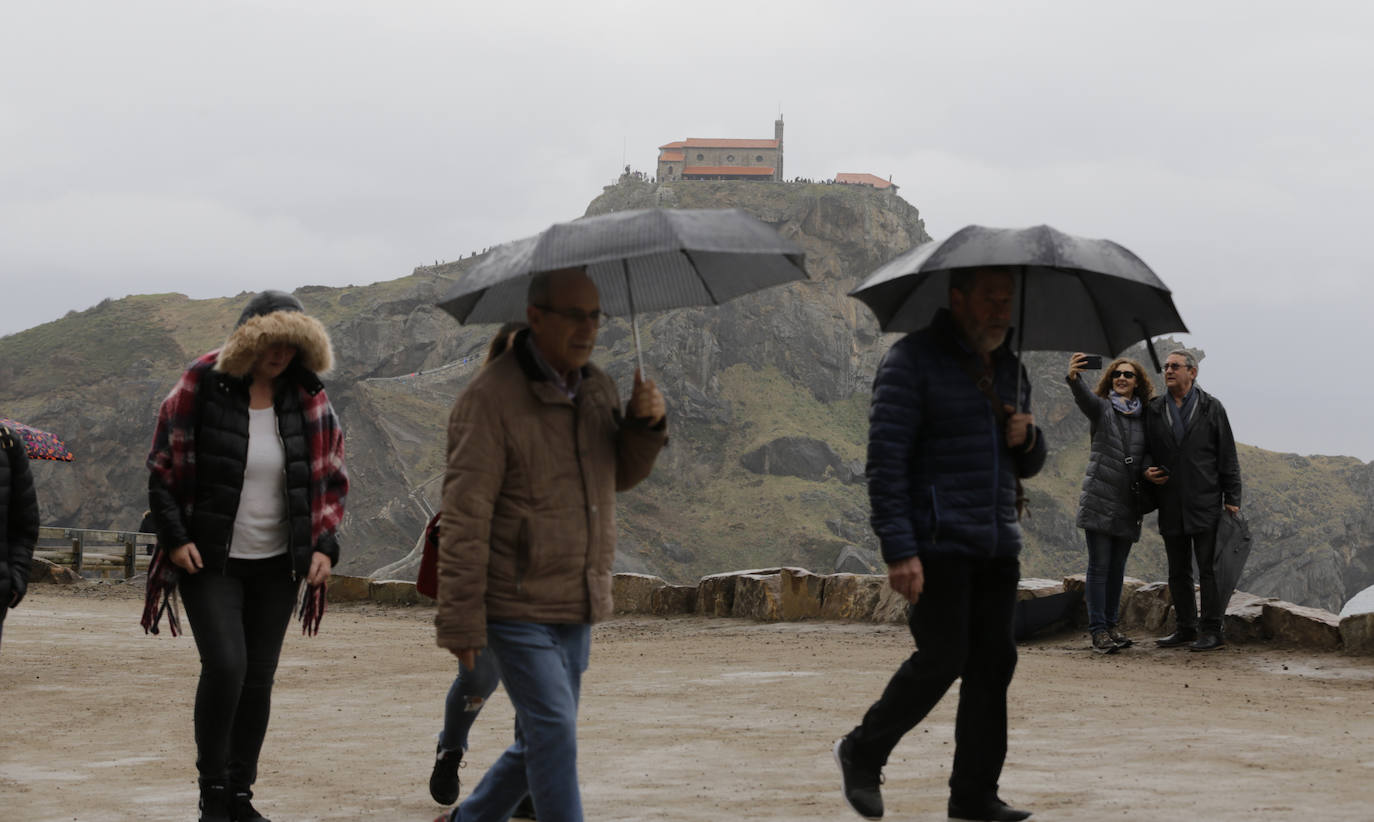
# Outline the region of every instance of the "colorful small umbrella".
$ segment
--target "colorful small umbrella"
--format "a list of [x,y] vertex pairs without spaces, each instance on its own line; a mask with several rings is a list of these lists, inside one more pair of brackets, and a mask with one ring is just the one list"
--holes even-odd
[[0,424],[17,433],[25,446],[29,459],[44,459],[56,461],[72,461],[73,455],[64,443],[54,434],[5,418],[0,418]]

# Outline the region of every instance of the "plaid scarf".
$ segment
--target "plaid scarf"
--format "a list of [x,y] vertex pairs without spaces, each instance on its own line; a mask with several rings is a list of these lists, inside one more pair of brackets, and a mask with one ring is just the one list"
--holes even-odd
[[[195,433],[198,409],[197,397],[200,386],[215,364],[218,354],[218,349],[201,356],[186,371],[161,405],[147,465],[154,476],[172,492],[186,521],[190,521],[194,502],[196,459]],[[310,504],[312,545],[318,545],[323,537],[336,531],[342,521],[348,481],[344,463],[344,438],[331,404],[323,388],[313,393],[298,386],[304,421],[304,432],[310,459]],[[144,630],[156,633],[157,616],[167,609],[170,595],[175,589],[174,579],[170,590],[152,590],[166,588],[168,574],[160,574],[156,581],[150,571],[146,603],[153,603],[154,607],[145,607]],[[307,586],[298,611],[303,624],[303,633],[315,634],[325,607],[324,586]],[[165,601],[162,609],[154,606],[159,596]]]

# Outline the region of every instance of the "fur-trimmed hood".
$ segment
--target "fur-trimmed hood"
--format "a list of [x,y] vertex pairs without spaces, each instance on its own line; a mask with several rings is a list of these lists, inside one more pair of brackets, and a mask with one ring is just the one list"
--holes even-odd
[[255,297],[246,308],[237,325],[220,350],[213,369],[237,377],[248,376],[260,355],[273,344],[286,343],[298,347],[296,363],[319,376],[327,375],[333,365],[332,345],[326,329],[318,320],[305,314],[299,301],[287,294],[269,291]]

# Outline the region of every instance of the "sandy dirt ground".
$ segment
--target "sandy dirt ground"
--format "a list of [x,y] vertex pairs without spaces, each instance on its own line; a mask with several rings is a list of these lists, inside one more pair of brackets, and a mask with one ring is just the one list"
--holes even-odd
[[[1010,752],[1002,783],[1003,797],[1036,811],[1036,820],[1371,820],[1374,814],[1374,659],[1259,647],[1233,647],[1207,655],[1139,647],[1108,657],[1091,655],[1083,634],[1064,634],[1023,646],[1012,690]],[[857,820],[841,801],[830,743],[853,726],[912,646],[903,627],[834,623],[761,624],[736,620],[623,618],[596,627],[581,711],[580,777],[588,820]],[[190,713],[199,665],[191,637],[145,636],[137,625],[141,595],[122,585],[92,585],[73,591],[38,585],[5,622],[0,670],[0,820],[23,822],[193,819],[196,794]],[[274,709],[257,787],[260,809],[275,820],[432,820],[438,811],[426,788],[442,703],[456,663],[432,643],[432,609],[365,606],[332,607],[315,639],[290,633],[277,680]],[[943,820],[956,698],[952,692],[896,750],[885,773],[888,820]],[[500,690],[476,726],[464,776],[464,795],[508,741],[512,713]]]

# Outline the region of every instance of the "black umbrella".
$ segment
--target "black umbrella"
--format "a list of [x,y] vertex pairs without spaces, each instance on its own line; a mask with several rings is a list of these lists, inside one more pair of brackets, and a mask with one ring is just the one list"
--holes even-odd
[[524,318],[529,276],[538,273],[582,266],[599,289],[602,309],[612,315],[630,315],[641,373],[643,368],[636,318],[638,312],[719,304],[740,295],[807,277],[802,248],[763,222],[737,209],[646,209],[608,214],[554,225],[538,235],[498,246],[475,265],[438,305],[463,323],[497,323]]
[[[1022,229],[1003,229],[969,225],[944,240],[928,242],[912,248],[875,270],[851,295],[871,308],[884,332],[912,332],[924,327],[947,301],[950,270],[967,268],[1010,267],[1022,275],[1018,296],[1017,353],[1026,350],[1084,351],[1113,355],[1140,340],[1187,329],[1174,306],[1170,290],[1139,257],[1113,241],[1072,236],[1045,225]],[[1151,345],[1150,352],[1158,372],[1159,360]]]
[[1213,564],[1214,580],[1220,605],[1224,611],[1238,583],[1251,550],[1252,542],[1249,526],[1242,514],[1227,511],[1222,513],[1218,526]]

